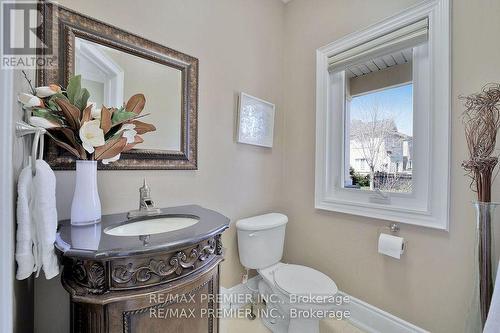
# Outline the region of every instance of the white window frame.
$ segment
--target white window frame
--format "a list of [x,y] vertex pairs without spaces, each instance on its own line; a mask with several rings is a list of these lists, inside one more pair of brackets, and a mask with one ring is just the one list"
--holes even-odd
[[[450,120],[451,73],[450,66],[450,7],[449,0],[428,0],[407,9],[379,23],[340,39],[317,50],[316,115],[316,143],[315,208],[440,229],[448,230],[449,221],[450,135],[451,131]],[[338,107],[344,100],[345,96],[343,88],[345,81],[344,72],[330,73],[328,69],[328,58],[334,55],[427,17],[429,21],[429,39],[427,43],[414,49],[413,75],[414,93],[413,112],[414,118],[413,167],[414,187],[411,194],[393,193],[378,194],[372,191],[362,191],[344,187],[344,119],[345,112],[344,106]]]

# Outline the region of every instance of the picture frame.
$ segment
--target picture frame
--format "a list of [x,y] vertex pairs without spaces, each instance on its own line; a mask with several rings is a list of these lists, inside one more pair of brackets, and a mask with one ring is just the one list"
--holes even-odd
[[237,142],[240,143],[270,148],[273,146],[274,129],[275,105],[269,102],[250,95],[245,93],[241,92],[239,96],[238,111],[238,125]]

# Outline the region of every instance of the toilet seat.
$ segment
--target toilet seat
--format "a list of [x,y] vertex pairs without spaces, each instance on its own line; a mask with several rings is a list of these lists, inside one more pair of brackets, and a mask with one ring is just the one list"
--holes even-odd
[[293,295],[318,296],[333,296],[338,292],[338,288],[333,280],[323,273],[307,266],[289,264],[287,265],[283,265],[274,271],[274,284],[280,291],[286,295],[295,294]]

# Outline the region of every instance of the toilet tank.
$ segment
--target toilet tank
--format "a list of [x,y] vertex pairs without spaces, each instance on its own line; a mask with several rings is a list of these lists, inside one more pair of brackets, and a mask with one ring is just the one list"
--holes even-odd
[[265,268],[277,263],[282,259],[285,235],[285,228],[288,221],[287,216],[279,213],[270,213],[268,214],[242,219],[236,222],[239,255],[240,261],[244,267],[251,269],[260,269]]

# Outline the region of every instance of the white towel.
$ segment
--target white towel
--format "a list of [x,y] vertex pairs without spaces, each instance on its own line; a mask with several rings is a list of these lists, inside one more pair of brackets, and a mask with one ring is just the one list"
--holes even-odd
[[[18,207],[18,253],[16,253],[16,259],[18,262],[18,279],[27,277],[35,270],[38,276],[41,269],[43,268],[46,279],[50,279],[58,275],[59,271],[57,257],[54,250],[54,243],[56,238],[57,224],[56,200],[55,193],[56,181],[55,176],[49,165],[44,160],[36,160],[36,175],[31,178],[31,166],[23,169],[19,181],[18,188],[22,188],[23,192],[19,192]],[[29,262],[27,251],[29,242],[26,238],[31,235],[32,253],[34,260],[34,266]],[[27,231],[26,222],[27,218],[31,227],[31,234]],[[26,277],[26,275],[29,270],[30,264],[32,269]]]
[[18,189],[17,212],[16,252],[15,257],[18,265],[16,277],[19,281],[27,278],[36,270],[34,250],[36,250],[33,245],[33,236],[32,227],[33,229],[30,210],[32,182],[32,174],[31,167],[26,167],[21,172],[18,180],[17,191]]
[[[41,259],[41,265],[44,271],[46,279],[50,279],[58,275],[59,271],[58,261],[54,248],[54,243],[56,238],[57,226],[56,193],[56,181],[55,174],[47,163],[42,160],[36,160],[36,174],[33,178],[33,196],[32,200],[33,204],[31,211],[33,220],[36,226],[36,238],[38,250],[38,254]],[[39,263],[38,271],[41,268]]]

